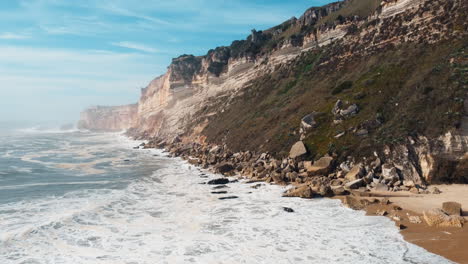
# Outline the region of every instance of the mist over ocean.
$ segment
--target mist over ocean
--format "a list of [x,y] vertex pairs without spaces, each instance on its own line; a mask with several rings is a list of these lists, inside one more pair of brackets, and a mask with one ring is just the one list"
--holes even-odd
[[[412,244],[405,242],[393,222],[386,218],[365,216],[363,212],[344,208],[338,200],[322,199],[307,200],[296,198],[280,198],[285,187],[264,184],[256,190],[250,187],[254,185],[241,182],[229,184],[225,194],[213,194],[213,187],[202,183],[217,176],[200,170],[179,159],[169,158],[162,151],[134,149],[139,143],[117,134],[100,134],[73,130],[11,129],[1,126],[0,131],[0,264],[17,263],[450,263],[444,259]],[[237,200],[218,200],[224,196],[239,196]],[[294,208],[294,213],[284,212],[283,207]]]

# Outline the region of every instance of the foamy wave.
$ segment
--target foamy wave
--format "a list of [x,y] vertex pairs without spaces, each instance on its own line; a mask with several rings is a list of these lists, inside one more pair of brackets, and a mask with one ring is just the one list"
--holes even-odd
[[[197,169],[179,160],[158,157],[153,160],[163,166],[151,176],[132,182],[125,190],[89,191],[75,192],[62,197],[35,202],[9,204],[0,208],[0,258],[3,263],[20,263],[25,261],[37,263],[241,263],[449,263],[450,262],[421,248],[405,242],[392,222],[386,218],[365,216],[364,212],[351,210],[340,205],[339,201],[326,199],[307,200],[293,198],[289,199],[281,198],[283,187],[264,184],[257,191],[242,182],[229,184],[226,195],[236,195],[238,199],[221,201],[218,194],[211,194],[212,187],[201,183],[207,180],[201,178]],[[284,213],[283,206],[294,208],[294,213]],[[12,210],[16,213],[10,214],[1,213]],[[211,179],[218,176],[206,173]]]
[[62,129],[58,127],[54,128],[49,128],[38,126],[32,126],[34,127],[20,129],[16,130],[19,132],[26,133],[33,133],[52,134],[68,133],[81,132],[88,132],[85,130],[80,130],[76,128],[66,129]]

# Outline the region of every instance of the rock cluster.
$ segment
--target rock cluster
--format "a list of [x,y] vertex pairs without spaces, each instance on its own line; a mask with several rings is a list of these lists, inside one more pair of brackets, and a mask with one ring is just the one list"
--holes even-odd
[[308,150],[302,141],[296,142],[292,147],[288,157],[281,159],[275,158],[269,153],[257,153],[250,151],[238,152],[234,153],[225,146],[193,143],[183,143],[181,139],[176,137],[170,141],[152,141],[144,146],[144,148],[165,148],[174,156],[184,158],[191,164],[205,168],[226,176],[241,176],[252,182],[262,181],[284,185],[292,184],[293,188],[287,191],[283,196],[308,198],[321,197],[328,197],[336,195],[346,195],[353,191],[366,192],[409,191],[416,194],[423,193],[441,193],[437,188],[429,189],[419,181],[417,182],[405,178],[404,167],[393,164],[391,159],[383,161],[377,156],[356,163],[351,157],[340,163],[333,156],[324,156],[314,161],[305,160]]

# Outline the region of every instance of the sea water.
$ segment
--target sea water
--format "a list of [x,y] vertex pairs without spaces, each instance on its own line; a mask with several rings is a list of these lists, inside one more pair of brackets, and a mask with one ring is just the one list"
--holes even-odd
[[[170,158],[161,150],[133,149],[139,144],[120,135],[74,131],[42,131],[32,129],[0,132],[0,263],[203,263],[439,263],[450,263],[445,259],[404,241],[394,223],[384,217],[365,216],[364,212],[344,208],[338,200],[316,199],[280,198],[286,187],[264,184],[256,189],[242,181],[228,184],[228,188],[214,190],[212,186],[202,183],[220,176],[198,169],[177,158]],[[222,200],[218,198],[237,195],[238,199]],[[293,208],[293,213],[285,212],[283,207]],[[214,191],[226,191],[226,194],[215,194]]]

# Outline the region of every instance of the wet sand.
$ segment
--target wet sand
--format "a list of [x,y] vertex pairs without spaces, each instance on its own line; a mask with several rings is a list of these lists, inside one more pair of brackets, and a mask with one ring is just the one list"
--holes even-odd
[[[365,209],[368,215],[376,215],[383,210],[387,212],[386,216],[393,220],[397,226],[402,225],[401,233],[407,241],[422,247],[429,251],[442,256],[457,263],[468,263],[468,216],[467,212],[468,208],[468,185],[436,185],[443,192],[440,194],[413,194],[409,192],[399,192],[395,193],[389,192],[370,193],[360,198],[370,200],[376,198],[380,200],[387,197],[391,203],[387,205],[376,203],[368,205]],[[431,227],[426,224],[422,216],[423,211],[435,208],[441,208],[443,202],[454,201],[462,204],[463,214],[466,221],[463,228]],[[419,216],[423,223],[411,223],[408,216]],[[397,221],[399,217],[401,221]]]

